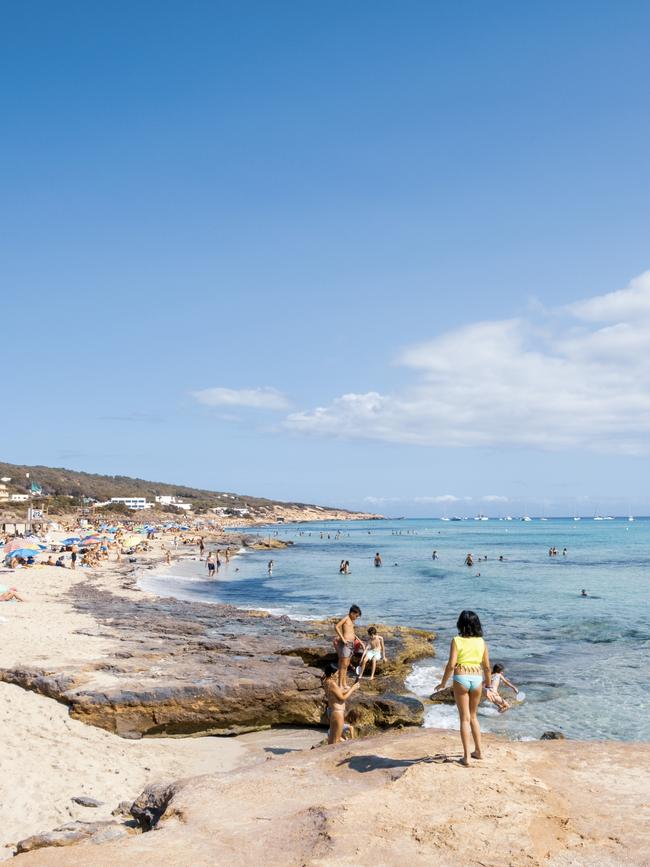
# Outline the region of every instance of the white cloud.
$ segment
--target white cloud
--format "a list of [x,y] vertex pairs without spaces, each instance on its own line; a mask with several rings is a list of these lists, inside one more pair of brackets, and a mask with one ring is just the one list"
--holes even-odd
[[627,288],[568,305],[567,310],[577,317],[588,321],[605,322],[620,322],[629,320],[637,317],[650,318],[650,271],[646,271],[631,281]]
[[275,410],[287,410],[291,404],[288,399],[282,392],[270,387],[261,387],[250,389],[242,389],[238,390],[221,387],[215,387],[192,391],[192,396],[200,403],[209,406],[234,406]]
[[404,348],[398,362],[412,372],[411,384],[396,393],[345,393],[327,405],[289,414],[283,425],[292,431],[327,436],[445,447],[480,447],[517,446],[551,450],[577,448],[633,454],[650,452],[650,271],[633,280],[627,288],[545,313],[542,309],[532,309],[526,318],[478,322],[441,334],[429,342]]
[[493,503],[504,502],[508,502],[509,498],[505,496],[497,495],[485,495],[481,497],[481,501]]
[[445,495],[415,497],[413,501],[417,503],[447,503],[458,502],[461,498],[450,494],[443,494]]

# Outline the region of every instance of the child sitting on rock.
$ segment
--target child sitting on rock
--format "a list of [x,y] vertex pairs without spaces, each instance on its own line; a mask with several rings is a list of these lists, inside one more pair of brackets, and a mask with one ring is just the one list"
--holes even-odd
[[367,663],[371,662],[371,669],[370,680],[374,679],[376,667],[378,661],[386,661],[384,640],[382,636],[377,633],[377,628],[371,625],[368,629],[369,640],[361,659],[360,665],[357,669],[357,679],[362,679]]

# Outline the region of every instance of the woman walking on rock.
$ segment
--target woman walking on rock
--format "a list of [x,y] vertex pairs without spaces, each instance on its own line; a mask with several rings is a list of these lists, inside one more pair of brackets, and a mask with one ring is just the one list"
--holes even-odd
[[[488,691],[491,687],[491,670],[487,645],[483,638],[483,633],[479,617],[474,611],[462,610],[457,622],[458,635],[452,639],[448,661],[440,684],[436,687],[436,691],[443,689],[453,671],[453,692],[460,719],[460,732],[464,755],[460,763],[469,767],[470,758],[481,759],[482,755],[480,726],[477,716],[477,710],[482,696],[483,686]],[[474,751],[470,752],[472,739],[474,744]]]

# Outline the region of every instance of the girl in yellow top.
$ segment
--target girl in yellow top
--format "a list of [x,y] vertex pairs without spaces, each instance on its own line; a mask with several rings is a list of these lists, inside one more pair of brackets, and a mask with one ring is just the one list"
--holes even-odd
[[[491,670],[487,645],[484,640],[480,620],[477,614],[469,610],[462,610],[457,622],[458,635],[451,642],[449,657],[442,680],[435,690],[444,689],[453,670],[453,692],[460,719],[460,731],[464,754],[461,764],[469,766],[469,758],[482,759],[480,724],[477,717],[477,711],[482,695],[483,685],[487,689],[491,689]],[[474,751],[470,753],[471,745],[470,735],[474,742]]]

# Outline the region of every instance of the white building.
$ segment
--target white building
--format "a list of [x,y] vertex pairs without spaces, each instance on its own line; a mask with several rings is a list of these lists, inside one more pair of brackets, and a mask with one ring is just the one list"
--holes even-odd
[[115,498],[111,498],[110,503],[120,503],[133,510],[143,510],[152,508],[153,504],[146,501],[146,497],[119,497]]
[[25,502],[30,499],[29,494],[10,494],[9,500],[15,502]]
[[180,501],[179,499],[171,495],[161,495],[155,497],[155,502],[161,505],[173,506],[188,512],[192,507],[190,503]]

